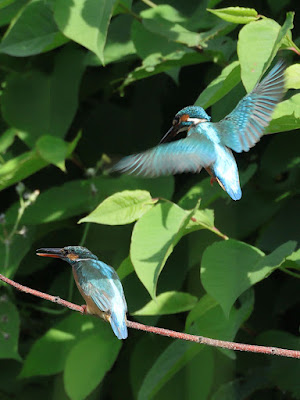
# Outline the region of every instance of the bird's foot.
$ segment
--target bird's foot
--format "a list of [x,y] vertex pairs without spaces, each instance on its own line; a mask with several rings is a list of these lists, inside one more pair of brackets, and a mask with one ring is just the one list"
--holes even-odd
[[213,185],[213,183],[218,180],[216,179],[218,178],[212,177],[211,176],[210,183],[212,187]]
[[87,305],[81,305],[82,309],[82,314],[88,314],[87,307]]

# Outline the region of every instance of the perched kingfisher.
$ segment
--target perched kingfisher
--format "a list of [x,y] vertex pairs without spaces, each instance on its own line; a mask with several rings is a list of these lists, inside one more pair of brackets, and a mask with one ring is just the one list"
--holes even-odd
[[128,335],[126,323],[126,318],[127,306],[121,282],[115,270],[110,266],[101,261],[85,247],[77,246],[68,246],[63,248],[41,248],[36,251],[37,255],[42,256],[58,258],[68,262],[72,267],[73,275],[77,286],[86,303],[85,309],[86,313],[96,315],[107,321],[111,324],[114,334],[120,339],[126,339]]
[[[111,170],[148,177],[154,177],[185,172],[199,173],[203,166],[212,178],[211,182],[216,180],[219,184],[229,195],[234,200],[239,200],[242,196],[237,165],[232,150],[238,152],[247,151],[259,141],[270,121],[274,108],[284,95],[284,75],[285,67],[284,62],[279,61],[266,77],[247,95],[239,102],[235,109],[222,120],[215,123],[210,122],[211,118],[200,106],[189,106],[182,109],[175,115],[172,126],[156,147],[141,153],[125,157],[118,162]],[[171,143],[164,143],[182,131],[187,132],[187,137]]]

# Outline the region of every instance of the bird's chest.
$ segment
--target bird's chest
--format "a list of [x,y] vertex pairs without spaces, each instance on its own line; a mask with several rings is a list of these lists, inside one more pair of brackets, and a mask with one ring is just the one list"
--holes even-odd
[[199,123],[196,125],[191,127],[188,132],[188,136],[194,134],[198,134],[204,138],[216,144],[219,144],[220,142],[219,132],[218,131],[214,124],[209,122],[201,122],[203,123]]

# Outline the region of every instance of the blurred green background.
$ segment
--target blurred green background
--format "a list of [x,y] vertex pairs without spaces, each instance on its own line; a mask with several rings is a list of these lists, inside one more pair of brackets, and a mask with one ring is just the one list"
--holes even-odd
[[[83,300],[74,286],[70,268],[65,263],[35,257],[35,248],[84,244],[101,259],[115,268],[121,278],[128,304],[129,318],[148,324],[220,339],[299,349],[299,298],[300,252],[296,247],[299,236],[299,148],[300,106],[299,27],[293,27],[295,3],[289,0],[248,1],[192,0],[149,1],[113,0],[0,0],[0,20],[2,40],[0,46],[1,103],[0,172],[1,203],[0,228],[0,273],[25,285],[80,304]],[[0,399],[90,400],[99,399],[214,399],[300,399],[300,361],[246,353],[235,353],[130,330],[128,340],[121,342],[114,336],[109,325],[93,317],[81,315],[0,284]],[[287,62],[286,81],[287,93],[276,109],[266,135],[250,152],[236,155],[243,192],[242,200],[235,202],[216,184],[212,187],[207,172],[148,180],[125,176],[109,176],[105,169],[123,156],[155,146],[170,126],[175,113],[185,106],[195,103],[205,108],[215,122],[227,115],[280,57]],[[98,214],[90,217],[90,222],[77,223],[99,205]],[[115,195],[121,207],[115,209]]]

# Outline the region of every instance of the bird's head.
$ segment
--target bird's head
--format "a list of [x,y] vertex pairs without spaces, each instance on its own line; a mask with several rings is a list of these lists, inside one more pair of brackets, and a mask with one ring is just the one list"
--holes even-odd
[[175,136],[179,133],[188,130],[190,126],[195,125],[199,123],[205,122],[209,122],[211,118],[207,114],[202,107],[196,106],[188,106],[179,111],[175,116],[172,123],[172,127],[168,131],[161,140],[160,143],[163,143],[167,141],[167,139],[171,138]]
[[57,258],[63,259],[71,264],[75,263],[77,260],[81,259],[91,259],[98,260],[98,258],[86,248],[81,246],[66,246],[68,247],[58,248],[41,248],[37,250],[36,249],[36,254],[40,256],[48,257]]

